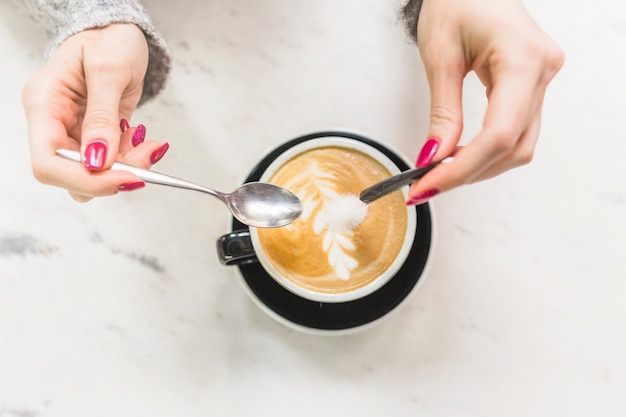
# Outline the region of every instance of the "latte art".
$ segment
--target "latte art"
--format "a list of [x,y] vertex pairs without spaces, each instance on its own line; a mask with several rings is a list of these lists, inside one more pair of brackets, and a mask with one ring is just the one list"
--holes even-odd
[[309,150],[295,156],[280,167],[271,177],[268,182],[287,188],[296,194],[304,204],[301,218],[286,227],[258,230],[259,241],[270,263],[283,276],[297,285],[320,293],[342,293],[362,287],[374,280],[393,263],[403,243],[407,222],[407,213],[402,192],[397,192],[382,198],[368,207],[357,198],[360,191],[392,175],[385,167],[370,156],[352,149],[334,146]]

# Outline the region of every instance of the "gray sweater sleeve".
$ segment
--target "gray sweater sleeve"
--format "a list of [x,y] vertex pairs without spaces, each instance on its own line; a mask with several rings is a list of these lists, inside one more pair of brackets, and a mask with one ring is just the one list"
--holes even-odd
[[404,22],[406,31],[411,40],[417,43],[417,26],[422,5],[422,0],[408,0],[404,5],[401,10],[400,15]]
[[151,21],[145,9],[138,1],[132,0],[12,0],[19,8],[33,19],[46,33],[51,39],[45,54],[45,59],[49,58],[54,51],[61,43],[74,34],[89,29],[103,27],[113,23],[134,23],[145,33],[149,48],[149,62],[140,104],[156,96],[165,86],[170,70],[172,58],[169,50],[165,42]]

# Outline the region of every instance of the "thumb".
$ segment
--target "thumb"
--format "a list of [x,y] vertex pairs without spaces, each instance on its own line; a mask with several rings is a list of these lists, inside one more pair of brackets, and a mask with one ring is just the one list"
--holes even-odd
[[82,128],[81,143],[81,150],[84,157],[84,164],[87,169],[99,171],[110,168],[117,157],[121,133],[119,112],[121,93],[105,83],[94,86],[87,81],[88,99]]
[[430,121],[427,139],[418,157],[416,165],[421,168],[428,165],[434,160],[440,160],[452,154],[455,150],[463,128],[462,99],[462,90],[464,74],[454,70],[452,65],[445,68],[437,68],[428,72],[431,97]]

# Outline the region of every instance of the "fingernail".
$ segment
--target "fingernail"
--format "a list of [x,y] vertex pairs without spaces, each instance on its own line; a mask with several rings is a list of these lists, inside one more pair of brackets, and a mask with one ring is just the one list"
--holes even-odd
[[85,151],[85,159],[84,164],[87,169],[92,169],[97,170],[102,169],[106,160],[107,150],[107,146],[105,142],[101,141],[94,141],[88,145]]
[[438,194],[439,194],[439,190],[435,189],[431,189],[423,192],[409,199],[406,203],[407,206],[414,206],[422,204],[426,202],[431,198]]
[[156,164],[165,154],[169,148],[169,145],[166,141],[166,143],[164,143],[152,153],[150,158],[151,164]]
[[120,128],[122,133],[126,131],[126,130],[130,128],[130,126],[128,120],[124,119],[121,119],[120,124]]
[[146,183],[142,181],[139,181],[135,182],[131,182],[123,184],[118,187],[118,191],[131,191],[139,189],[145,187]]
[[417,167],[425,167],[429,165],[432,161],[439,147],[440,143],[437,139],[432,138],[428,139],[422,148],[418,157],[416,164]]
[[146,133],[146,129],[144,125],[140,124],[139,124],[136,129],[133,135],[132,140],[132,144],[133,146],[137,146],[143,142],[145,138]]

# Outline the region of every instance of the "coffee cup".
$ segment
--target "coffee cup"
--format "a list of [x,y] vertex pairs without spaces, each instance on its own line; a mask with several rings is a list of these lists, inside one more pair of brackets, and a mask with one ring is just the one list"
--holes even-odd
[[300,218],[289,225],[281,228],[236,230],[218,239],[218,256],[225,265],[241,265],[258,262],[272,279],[291,293],[306,300],[322,303],[346,303],[365,298],[379,290],[390,281],[406,261],[413,246],[417,225],[415,207],[406,207],[408,189],[400,190],[367,205],[358,200],[359,192],[373,184],[400,172],[396,163],[371,143],[342,136],[328,135],[301,141],[277,154],[260,175],[259,181],[279,185],[293,191],[303,202],[303,212]]

